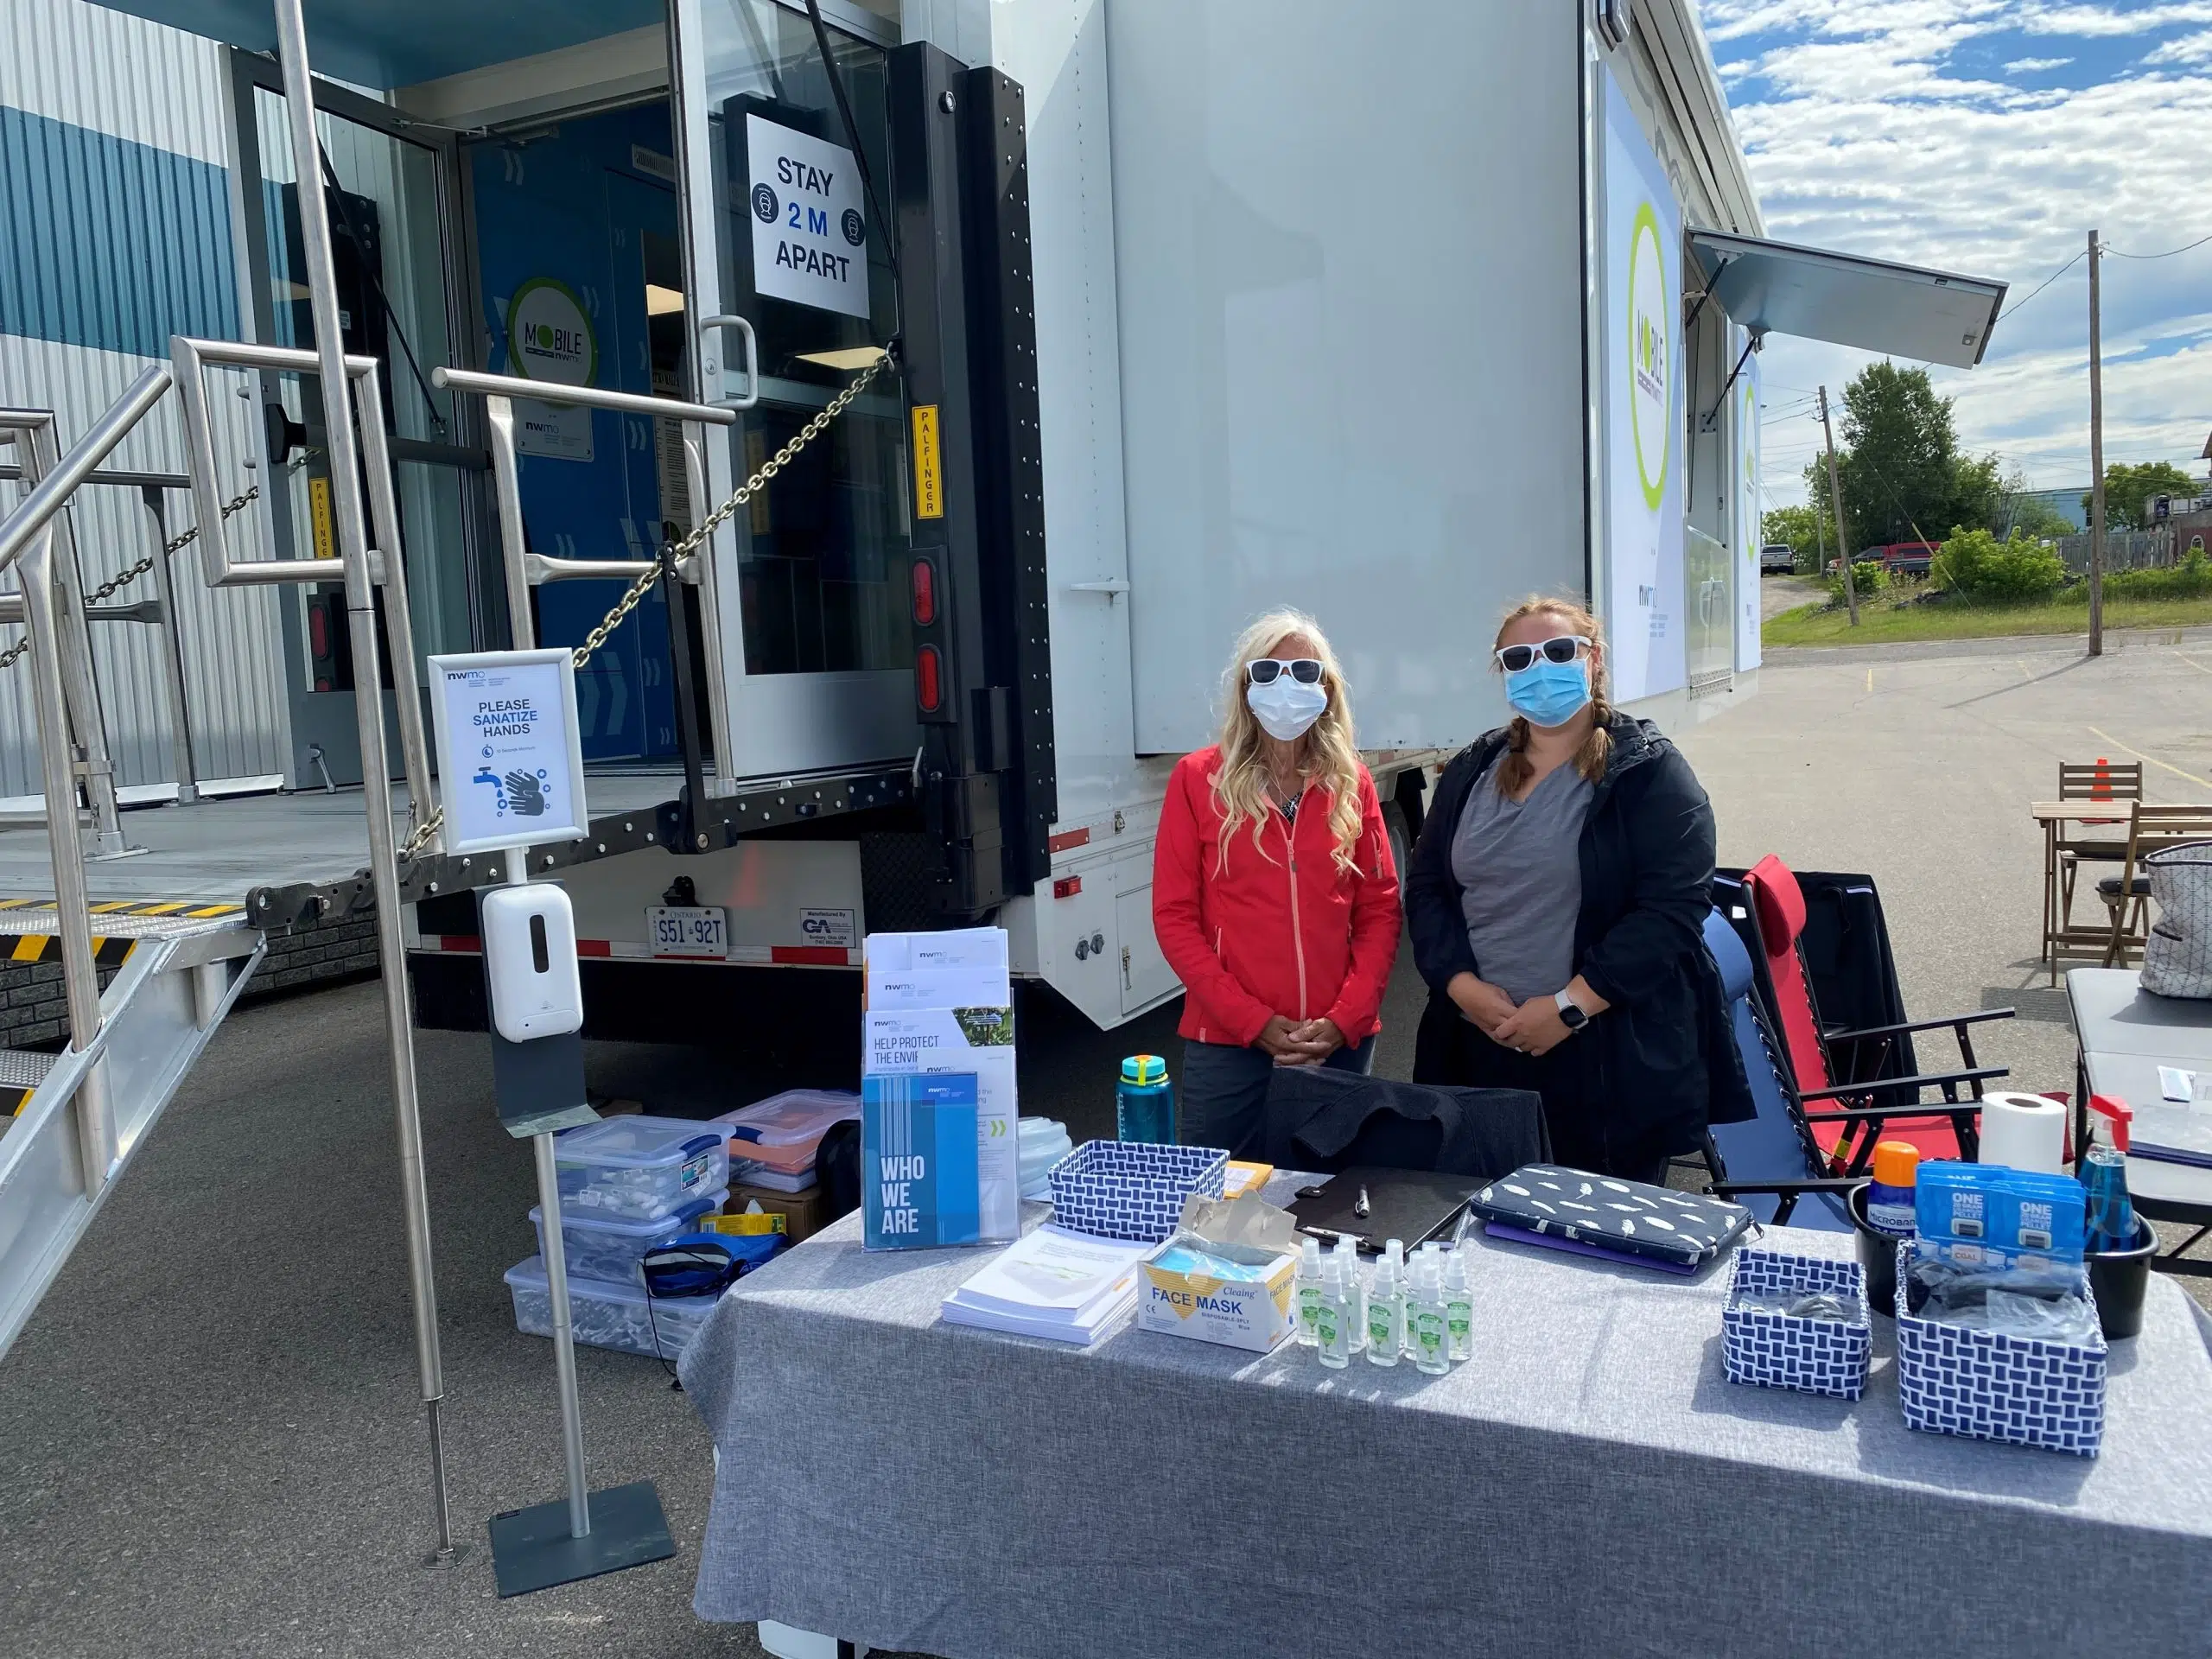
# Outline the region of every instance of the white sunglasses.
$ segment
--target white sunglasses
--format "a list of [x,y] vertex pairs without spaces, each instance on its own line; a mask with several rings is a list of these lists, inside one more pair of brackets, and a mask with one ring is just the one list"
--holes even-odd
[[1506,672],[1521,672],[1533,665],[1539,653],[1548,662],[1562,665],[1574,661],[1581,650],[1590,647],[1593,642],[1583,636],[1562,635],[1547,639],[1535,645],[1518,644],[1498,648],[1494,654],[1497,662]]

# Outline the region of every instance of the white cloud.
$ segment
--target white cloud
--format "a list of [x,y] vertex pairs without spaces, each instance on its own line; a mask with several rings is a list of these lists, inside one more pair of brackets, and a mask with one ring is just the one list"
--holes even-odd
[[[1726,82],[1770,235],[2006,281],[2014,305],[2080,248],[2093,225],[2108,244],[2143,251],[2169,249],[2212,230],[2212,207],[2196,206],[2204,131],[2212,130],[2212,0],[2136,5],[1954,0],[1703,0],[1707,35],[1732,62]],[[2202,297],[2212,289],[2212,246],[2159,262],[2111,261],[2104,269],[2107,454],[2112,460],[2194,459],[2212,422],[2212,325]],[[2087,480],[2086,276],[2079,264],[1998,327],[1985,364],[1971,372],[1936,369],[1938,385],[1955,398],[1961,441],[1973,451],[1997,450],[2051,487]],[[1764,355],[1770,418],[1824,381],[1834,396],[1869,353],[1777,337]],[[2007,73],[2113,61],[2099,85],[2037,90],[1981,79],[1961,48],[2025,31],[2075,53],[2006,62]],[[1793,416],[1766,429],[1766,483],[1777,502],[1799,499],[1798,471],[1819,448],[1818,424]]]

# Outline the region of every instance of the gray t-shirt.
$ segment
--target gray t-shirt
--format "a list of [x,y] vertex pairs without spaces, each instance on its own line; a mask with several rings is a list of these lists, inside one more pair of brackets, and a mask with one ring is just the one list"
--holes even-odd
[[1516,1003],[1560,991],[1572,977],[1574,931],[1582,896],[1578,842],[1594,791],[1570,760],[1545,776],[1522,802],[1515,803],[1498,791],[1496,760],[1470,790],[1450,851],[1453,874],[1462,887],[1463,913],[1480,976],[1506,991]]

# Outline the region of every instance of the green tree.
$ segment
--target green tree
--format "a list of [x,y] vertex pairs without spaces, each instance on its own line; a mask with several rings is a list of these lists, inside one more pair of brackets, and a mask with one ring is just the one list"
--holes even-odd
[[[2108,462],[2105,474],[2107,527],[2113,529],[2135,530],[2150,526],[2145,508],[2151,499],[2161,494],[2186,499],[2202,492],[2198,481],[2191,479],[2183,469],[2165,461],[2154,461],[2131,466]],[[2086,492],[2082,499],[2085,514],[2090,512],[2094,493]]]
[[1901,541],[1941,538],[1956,526],[1987,526],[1996,521],[2001,507],[2002,487],[1996,457],[1969,458],[1960,454],[1950,399],[1938,396],[1925,368],[1899,368],[1887,361],[1869,365],[1844,389],[1842,427],[1838,461],[1847,529],[1853,551]]
[[2021,535],[2037,541],[2046,541],[2076,533],[2073,522],[2039,499],[2022,497],[2011,499],[1993,530],[1999,533]]

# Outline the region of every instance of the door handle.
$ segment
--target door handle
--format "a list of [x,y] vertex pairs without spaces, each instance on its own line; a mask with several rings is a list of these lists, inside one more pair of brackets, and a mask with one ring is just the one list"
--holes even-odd
[[760,377],[756,335],[747,318],[734,315],[720,315],[703,318],[699,325],[700,342],[702,351],[709,348],[709,335],[713,332],[734,327],[740,332],[743,343],[746,390],[741,397],[708,397],[703,400],[712,406],[736,410],[749,410],[759,403]]

